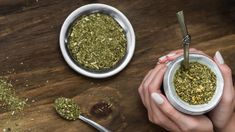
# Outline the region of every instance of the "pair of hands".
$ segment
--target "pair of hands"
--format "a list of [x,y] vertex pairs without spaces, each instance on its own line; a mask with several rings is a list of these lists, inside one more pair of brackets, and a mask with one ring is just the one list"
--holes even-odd
[[[177,50],[171,52],[167,55],[160,58],[158,63],[154,69],[150,70],[143,80],[138,90],[142,101],[148,112],[148,117],[151,122],[160,126],[164,128],[169,131],[179,132],[183,131],[184,132],[189,132],[193,131],[198,132],[211,132],[215,129],[219,131],[226,128],[227,124],[230,122],[232,117],[234,113],[235,101],[235,96],[232,79],[232,74],[230,68],[225,64],[221,55],[218,51],[216,54],[214,60],[220,69],[222,73],[224,80],[224,89],[221,101],[216,108],[209,112],[208,116],[204,115],[192,116],[181,113],[174,108],[173,107],[166,98],[161,92],[160,88],[162,84],[164,74],[167,68],[166,62],[173,60],[179,56],[183,55],[183,50]],[[190,52],[193,53],[206,54],[196,49],[190,49]]]

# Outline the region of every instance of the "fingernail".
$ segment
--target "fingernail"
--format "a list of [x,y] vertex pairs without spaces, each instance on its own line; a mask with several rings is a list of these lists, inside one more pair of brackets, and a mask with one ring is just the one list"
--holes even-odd
[[220,64],[224,64],[224,60],[220,52],[218,51],[216,51],[215,56],[217,60]]
[[166,56],[163,56],[159,58],[159,61],[162,61],[166,59]]
[[167,57],[171,57],[177,55],[175,53],[171,53],[167,55]]
[[163,103],[164,101],[164,99],[157,93],[152,93],[151,96],[155,103],[159,104],[159,105]]

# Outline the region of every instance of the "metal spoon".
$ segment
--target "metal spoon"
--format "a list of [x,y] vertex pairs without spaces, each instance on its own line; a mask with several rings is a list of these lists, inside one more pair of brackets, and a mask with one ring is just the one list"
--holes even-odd
[[98,130],[98,131],[103,132],[111,132],[105,128],[97,123],[81,115],[80,114],[79,119],[89,124]]
[[97,123],[93,121],[92,120],[85,117],[80,114],[79,106],[74,102],[74,100],[68,98],[62,97],[55,99],[55,101],[54,106],[57,113],[63,118],[69,120],[74,120],[79,119],[89,124],[98,130],[98,131],[103,132],[112,132],[110,131]]
[[183,42],[184,56],[184,65],[185,69],[188,69],[189,67],[189,45],[191,42],[191,38],[189,34],[188,33],[187,28],[185,23],[183,11],[180,11],[176,13],[178,19],[179,25],[180,23],[180,27],[182,34],[183,38]]

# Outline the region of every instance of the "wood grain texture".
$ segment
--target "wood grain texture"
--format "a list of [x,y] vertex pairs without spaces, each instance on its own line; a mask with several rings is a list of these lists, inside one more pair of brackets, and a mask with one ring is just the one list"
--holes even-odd
[[[0,130],[5,127],[11,127],[13,131],[36,131],[34,132],[52,131],[73,132],[78,131],[89,132],[95,130],[87,125],[80,121],[69,122],[64,120],[57,116],[53,108],[53,101],[58,97],[63,96],[76,99],[82,108],[82,112],[87,116],[113,131],[141,132],[152,131],[165,131],[165,130],[149,122],[147,117],[147,113],[140,100],[137,89],[146,73],[156,65],[157,58],[173,50],[181,48],[181,34],[175,13],[180,10],[184,10],[185,17],[189,32],[192,37],[192,42],[191,47],[199,49],[212,56],[217,50],[221,51],[226,63],[227,63],[235,74],[235,2],[228,0],[199,0],[195,1],[181,0],[128,0],[123,1],[111,0],[9,0],[0,0],[0,7],[0,76],[8,77],[14,85],[20,97],[29,98],[29,106],[19,118],[9,117],[10,112],[0,111]],[[98,3],[108,4],[117,8],[127,16],[133,25],[136,35],[136,48],[134,56],[130,64],[121,72],[116,76],[106,79],[93,79],[85,77],[76,73],[70,69],[63,59],[59,48],[58,37],[61,26],[67,15],[80,6],[90,3]],[[97,118],[89,113],[91,106],[101,100],[110,99],[115,102],[115,109],[110,116],[103,118]]]

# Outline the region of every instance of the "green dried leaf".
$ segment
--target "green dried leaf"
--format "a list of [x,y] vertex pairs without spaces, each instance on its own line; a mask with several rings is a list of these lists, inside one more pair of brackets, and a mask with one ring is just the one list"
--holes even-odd
[[209,102],[212,98],[215,92],[216,88],[216,75],[205,65],[201,64],[197,62],[190,62],[188,71],[187,69],[186,71],[182,65],[176,72],[174,79],[174,84],[177,95],[184,101],[190,104],[195,105],[204,104]]
[[78,105],[77,105],[73,99],[66,98],[64,97],[59,97],[61,98],[57,98],[54,103],[54,107],[59,115],[64,118],[68,120],[75,120],[79,118],[80,113],[80,109]]
[[82,17],[73,23],[68,38],[68,47],[69,51],[73,58],[76,62],[84,67],[84,68],[92,70],[99,71],[111,68],[115,66],[125,55],[127,50],[126,51],[127,45],[127,41],[125,33],[121,26],[109,15],[97,13],[93,13]]
[[7,82],[6,80],[2,79],[0,79],[0,105],[2,108],[6,108],[13,111],[15,113],[14,111],[22,111],[25,106],[26,106],[26,100],[20,99],[20,98],[16,96],[15,91],[13,88],[12,84]]

